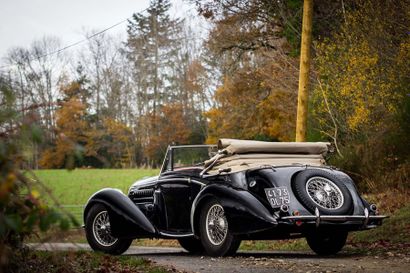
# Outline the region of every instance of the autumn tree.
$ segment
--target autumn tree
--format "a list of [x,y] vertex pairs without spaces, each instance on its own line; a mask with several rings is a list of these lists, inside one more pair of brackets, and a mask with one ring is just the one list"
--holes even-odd
[[84,147],[85,150],[83,164],[99,167],[126,168],[134,167],[137,163],[136,153],[135,138],[131,128],[125,124],[114,119],[106,117],[104,119],[96,121],[90,123],[90,127],[86,132],[87,140]]
[[167,146],[171,144],[187,144],[192,131],[187,122],[188,117],[184,113],[182,104],[169,104],[161,107],[158,115],[149,115],[143,118],[149,119],[148,120],[147,124],[158,129],[160,134],[154,136],[150,136],[147,140],[147,146],[146,150],[147,156],[146,160],[152,162],[147,162],[150,166],[158,167],[162,162],[163,157],[166,151]]
[[252,139],[282,141],[289,141],[293,138],[295,113],[295,106],[293,102],[296,96],[296,86],[290,89],[286,86],[281,86],[277,84],[276,77],[281,77],[285,75],[277,74],[277,66],[287,67],[287,63],[275,64],[268,63],[257,69],[253,69],[246,66],[239,70],[231,77],[227,76],[224,78],[223,85],[218,88],[215,94],[216,106],[208,111],[206,115],[210,119],[208,141],[210,143],[216,143],[217,139],[221,137],[228,137],[244,139]]
[[[128,36],[125,51],[129,60],[132,64],[133,79],[136,84],[135,89],[136,107],[137,111],[135,128],[137,144],[141,146],[143,153],[149,156],[145,162],[157,162],[158,156],[164,152],[161,147],[155,154],[152,147],[167,145],[171,142],[184,140],[184,143],[201,143],[205,140],[206,128],[206,123],[202,114],[210,98],[205,96],[203,92],[207,87],[206,76],[197,58],[199,54],[193,50],[189,27],[185,25],[183,20],[170,18],[169,11],[171,6],[169,1],[152,1],[146,13],[140,13],[134,14],[128,25]],[[161,135],[167,130],[162,129],[165,111],[169,114],[168,109],[175,109],[182,115],[185,125],[194,129],[188,133],[179,126],[175,126],[175,130],[184,130],[173,134],[176,138],[164,144],[156,143],[160,140],[168,141],[166,136]],[[180,134],[184,135],[183,139]],[[168,118],[172,119],[172,115]]]
[[177,102],[182,106],[183,114],[188,126],[192,129],[187,143],[198,144],[204,143],[207,133],[207,122],[204,113],[209,109],[212,104],[213,89],[210,83],[210,78],[208,72],[199,59],[194,59],[185,64],[178,80],[180,93],[179,91]]
[[221,1],[216,2],[206,1],[196,1],[199,13],[215,24],[206,42],[209,55],[218,60],[215,64],[215,69],[221,72],[221,84],[216,90],[214,99],[215,105],[207,114],[209,121],[209,132],[207,141],[214,143],[218,137],[231,137],[272,140],[290,140],[295,117],[293,105],[297,88],[296,82],[298,69],[295,58],[292,54],[292,45],[286,38],[288,31],[292,30],[293,35],[298,36],[297,27],[283,14],[289,14],[292,9],[299,10],[299,4],[292,6],[280,1],[274,3],[266,1]]
[[56,124],[56,139],[55,144],[44,152],[40,161],[41,168],[60,168],[65,166],[72,168],[79,164],[75,162],[81,158],[82,150],[87,141],[87,137],[86,133],[89,127],[86,120],[87,108],[85,96],[86,97],[88,91],[83,88],[83,80],[79,80],[62,86],[61,91],[65,97],[60,103],[61,107],[57,110],[56,115],[57,119]]

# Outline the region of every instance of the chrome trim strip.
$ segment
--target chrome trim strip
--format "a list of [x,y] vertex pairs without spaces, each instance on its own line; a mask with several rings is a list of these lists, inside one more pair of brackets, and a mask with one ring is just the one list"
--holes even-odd
[[187,184],[193,183],[198,184],[202,186],[206,185],[206,184],[200,181],[194,179],[188,178],[168,178],[163,179],[160,179],[156,182],[159,184],[165,183],[167,182],[178,181],[182,181],[187,182]]
[[170,151],[170,146],[168,145],[163,161],[161,167],[159,174],[159,175],[164,172],[165,168],[165,163],[168,155],[169,149]]
[[211,144],[195,144],[193,145],[185,145],[169,146],[169,147],[173,149],[184,148],[217,148],[217,145]]
[[[156,185],[158,181],[158,179],[154,181],[147,184],[142,185],[144,186],[139,187],[138,183],[133,186],[130,187],[128,191],[128,192],[127,196],[128,195],[130,194],[131,190],[135,190],[146,189],[148,188]],[[142,187],[144,188],[141,188]]]
[[173,234],[165,232],[161,232],[160,230],[159,234],[163,236],[175,238],[180,238],[191,237],[195,235],[193,233],[179,234]]
[[198,199],[201,195],[202,193],[206,188],[207,187],[202,187],[194,199],[191,206],[190,219],[191,229],[193,233],[195,233],[194,228],[194,215],[196,208]]
[[137,187],[138,185],[137,183],[134,188],[130,188],[128,194],[129,194],[131,190],[140,190],[145,189],[148,187],[154,186],[160,184],[168,182],[176,181],[180,181],[187,182],[187,184],[193,183],[197,184],[201,186],[205,186],[206,184],[200,181],[194,179],[188,178],[166,178],[162,179],[158,179],[152,182],[153,183],[145,184],[143,189]]

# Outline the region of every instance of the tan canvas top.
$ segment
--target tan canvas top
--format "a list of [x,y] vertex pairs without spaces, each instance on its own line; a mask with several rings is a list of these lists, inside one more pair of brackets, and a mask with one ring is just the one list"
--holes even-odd
[[230,172],[235,172],[253,168],[261,167],[267,165],[274,166],[298,164],[318,166],[325,164],[324,157],[329,150],[330,144],[323,142],[269,142],[248,140],[226,139],[220,139],[218,142],[219,153],[209,160],[205,162],[205,168],[208,168],[208,173],[213,174],[217,173],[221,170],[230,168]]
[[320,154],[325,155],[328,151],[328,147],[331,143],[319,142],[272,142],[258,141],[248,140],[226,139],[220,139],[218,142],[218,149],[220,150],[224,149],[229,154],[259,153],[267,153],[290,154]]

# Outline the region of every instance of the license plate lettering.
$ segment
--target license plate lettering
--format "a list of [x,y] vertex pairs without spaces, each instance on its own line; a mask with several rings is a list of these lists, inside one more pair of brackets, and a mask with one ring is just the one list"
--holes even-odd
[[285,187],[276,187],[274,188],[266,188],[265,191],[267,198],[269,202],[273,208],[277,208],[283,205],[287,205],[290,203],[290,199],[288,189]]

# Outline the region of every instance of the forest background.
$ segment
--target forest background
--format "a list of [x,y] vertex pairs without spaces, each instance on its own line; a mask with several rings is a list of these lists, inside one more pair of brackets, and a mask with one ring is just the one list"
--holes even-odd
[[[207,0],[189,1],[197,17],[206,21],[206,30],[192,23],[191,19],[170,16],[171,2],[163,0],[153,0],[146,11],[134,14],[127,24],[127,37],[121,40],[107,32],[89,39],[77,52],[63,52],[48,54],[62,47],[57,37],[46,37],[35,41],[28,47],[11,48],[5,58],[7,65],[0,69],[1,99],[0,137],[5,144],[16,141],[21,152],[20,166],[32,169],[67,168],[132,168],[137,167],[158,168],[168,144],[190,144],[213,143],[221,137],[275,141],[294,141],[295,132],[302,8],[302,0],[280,1],[256,0],[249,1]],[[336,153],[330,162],[351,174],[362,189],[372,191],[389,188],[408,189],[410,137],[410,64],[409,1],[396,1],[343,0],[339,1],[314,1],[313,54],[309,106],[308,141],[330,141],[336,146]],[[12,137],[23,129],[30,132],[23,140]]]

